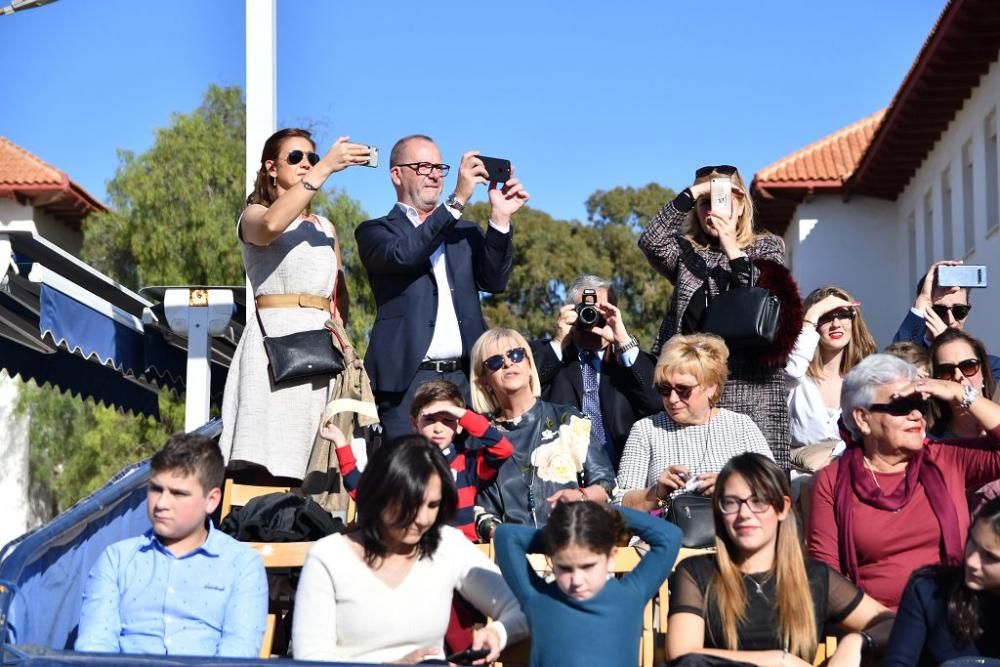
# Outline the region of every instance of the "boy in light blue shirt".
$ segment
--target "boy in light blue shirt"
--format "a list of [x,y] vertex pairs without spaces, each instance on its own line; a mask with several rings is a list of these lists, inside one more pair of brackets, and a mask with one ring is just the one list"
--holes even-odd
[[79,633],[75,646],[77,651],[143,654],[257,657],[263,637],[267,610],[268,590],[263,562],[257,553],[214,528],[209,517],[221,500],[225,466],[218,445],[208,438],[187,434],[174,435],[152,459],[146,509],[153,527],[143,535],[108,546],[92,568],[84,590]]

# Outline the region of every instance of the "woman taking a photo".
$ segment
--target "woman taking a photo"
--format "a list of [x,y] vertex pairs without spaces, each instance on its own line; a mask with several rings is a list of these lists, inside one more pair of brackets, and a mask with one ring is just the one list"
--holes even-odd
[[978,512],[969,533],[962,565],[927,567],[914,574],[904,593],[885,657],[882,663],[883,667],[899,667],[936,666],[949,659],[974,656],[1000,658],[1000,635],[995,630],[1000,627],[1000,499],[993,499]]
[[765,667],[805,667],[812,664],[824,625],[833,622],[847,631],[827,665],[859,665],[863,653],[877,653],[889,636],[892,614],[826,565],[804,558],[786,476],[774,463],[759,454],[747,453],[732,458],[719,474],[713,499],[717,553],[682,560],[670,578],[670,609],[667,653],[673,660],[693,652]]
[[493,483],[477,495],[477,503],[483,510],[477,517],[477,531],[482,541],[490,541],[497,523],[515,523],[539,528],[545,525],[550,510],[557,502],[587,500],[606,503],[614,486],[614,471],[604,445],[592,436],[590,421],[575,407],[540,401],[540,383],[529,344],[517,331],[498,328],[486,331],[472,347],[470,370],[473,408],[477,413],[490,415],[492,423],[513,444],[514,454],[503,462]]
[[639,421],[633,426],[623,452],[617,483],[616,502],[647,512],[666,505],[673,496],[684,491],[687,484],[697,485],[696,491],[708,497],[713,494],[717,474],[731,457],[749,450],[773,458],[762,433],[749,417],[716,406],[726,384],[728,351],[722,339],[713,335],[697,334],[672,338],[663,349],[654,372],[654,386],[662,397],[663,411]]
[[[848,373],[842,389],[843,421],[852,438],[844,454],[816,473],[808,535],[810,554],[848,577],[886,607],[896,609],[909,575],[922,566],[960,559],[970,525],[966,489],[973,490],[1000,476],[1000,407],[970,386],[946,380],[918,379],[916,368],[896,357],[878,353],[865,359]],[[970,412],[988,434],[982,437],[936,441],[925,437],[929,396]]]
[[[657,214],[640,237],[639,245],[653,267],[670,281],[674,287],[669,307],[652,350],[655,355],[673,335],[703,332],[707,313],[712,300],[731,288],[758,285],[766,288],[781,301],[778,331],[774,341],[767,349],[731,350],[729,377],[720,406],[750,416],[763,433],[779,465],[784,469],[789,468],[787,395],[783,367],[801,326],[801,299],[791,274],[783,265],[784,247],[781,239],[769,233],[755,231],[753,224],[753,205],[747,195],[744,181],[736,168],[728,165],[705,166],[696,171],[695,181]],[[710,202],[711,180],[730,179],[732,187],[731,211],[712,211]]]
[[263,467],[270,476],[302,479],[334,379],[320,375],[276,386],[271,379],[263,338],[324,329],[327,319],[346,320],[348,300],[346,283],[341,277],[340,250],[332,224],[327,219],[309,212],[309,203],[331,174],[368,161],[370,148],[338,139],[324,157],[318,156],[309,131],[289,128],[276,132],[265,143],[254,187],[236,228],[259,319],[249,318],[233,359],[227,379],[222,407],[223,431],[219,443],[227,462],[237,461],[235,467]]
[[485,615],[495,620],[475,632],[472,647],[490,649],[486,661],[493,662],[506,645],[527,635],[527,621],[497,567],[457,529],[447,525],[456,510],[458,500],[452,473],[441,451],[420,435],[400,438],[374,451],[357,487],[358,520],[356,530],[319,539],[307,556],[297,588],[293,626],[293,649],[295,659],[310,660],[414,664],[428,658],[441,657],[454,591],[459,593]]
[[801,470],[813,472],[827,463],[837,448],[843,446],[839,431],[841,389],[843,378],[857,363],[877,350],[857,303],[849,293],[835,286],[816,288],[805,300],[806,312],[802,328],[785,368],[790,390],[788,401],[792,464]]

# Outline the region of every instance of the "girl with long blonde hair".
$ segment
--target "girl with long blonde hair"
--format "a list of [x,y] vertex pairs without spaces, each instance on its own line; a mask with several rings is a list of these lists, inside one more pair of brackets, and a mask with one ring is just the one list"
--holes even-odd
[[804,667],[812,663],[824,624],[835,623],[848,631],[828,665],[860,665],[862,652],[874,652],[884,645],[891,630],[893,614],[828,566],[804,557],[787,477],[774,463],[759,454],[745,453],[732,458],[719,474],[713,496],[713,507],[716,530],[716,554],[688,558],[679,565],[670,579],[670,631],[667,636],[667,650],[671,659],[694,653],[770,667]]
[[861,313],[860,304],[844,289],[834,286],[824,286],[812,291],[805,299],[805,315],[801,331],[785,367],[785,372],[789,390],[788,403],[792,463],[801,470],[812,472],[823,466],[844,446],[839,433],[840,396],[843,377],[864,358],[876,352],[877,348]]

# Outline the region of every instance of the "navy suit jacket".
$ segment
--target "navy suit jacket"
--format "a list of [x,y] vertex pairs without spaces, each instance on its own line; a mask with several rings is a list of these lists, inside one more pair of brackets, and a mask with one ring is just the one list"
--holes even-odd
[[486,328],[479,301],[479,291],[499,293],[506,289],[513,265],[513,231],[504,234],[489,226],[485,233],[473,222],[458,220],[441,204],[416,228],[397,205],[386,216],[364,222],[355,231],[361,261],[365,267],[377,307],[376,320],[372,329],[364,365],[377,392],[405,392],[411,383],[430,345],[436,324],[438,292],[430,261],[435,250],[444,242],[447,273],[462,340],[463,358],[465,362],[473,344]]
[[[600,380],[598,393],[605,433],[614,450],[613,464],[616,470],[630,431],[636,421],[663,410],[662,400],[652,386],[655,364],[652,356],[640,350],[635,362],[631,367],[622,366],[616,354],[610,353],[602,359]],[[534,340],[531,345],[542,387],[542,399],[548,402],[571,405],[582,410],[583,383],[578,350],[571,342],[565,350],[561,361],[556,355],[549,340]]]

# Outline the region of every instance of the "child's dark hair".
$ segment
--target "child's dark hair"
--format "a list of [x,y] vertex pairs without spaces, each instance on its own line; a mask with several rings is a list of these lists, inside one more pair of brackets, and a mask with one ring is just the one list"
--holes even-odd
[[614,547],[628,543],[629,535],[623,517],[619,512],[606,506],[590,501],[559,503],[550,514],[546,524],[542,531],[546,553],[551,556],[561,549],[574,544],[599,554],[610,554]]
[[[918,571],[912,576],[936,578],[947,600],[947,622],[957,644],[971,643],[979,639],[986,630],[983,624],[982,604],[995,594],[991,591],[974,591],[965,586],[965,567],[963,562],[959,564],[926,566]],[[976,514],[971,527],[981,522],[985,523],[1000,537],[1000,497],[996,497],[984,504]]]
[[358,517],[357,525],[365,552],[365,560],[371,567],[387,554],[388,546],[383,530],[382,513],[386,510],[397,512],[392,527],[404,527],[413,523],[423,503],[429,480],[435,474],[441,479],[441,502],[435,523],[422,537],[417,547],[420,558],[433,556],[440,542],[440,527],[450,523],[457,510],[457,491],[449,465],[440,450],[421,435],[407,435],[395,439],[374,451],[358,483],[356,499]]
[[152,474],[173,470],[196,476],[205,493],[215,488],[221,488],[224,482],[225,466],[220,448],[214,440],[199,435],[179,433],[171,436],[160,450],[153,455],[150,466]]
[[466,407],[465,399],[457,385],[447,380],[433,380],[423,384],[416,390],[410,408],[410,415],[413,420],[418,419],[423,409],[429,404],[440,401],[448,402],[462,408]]

